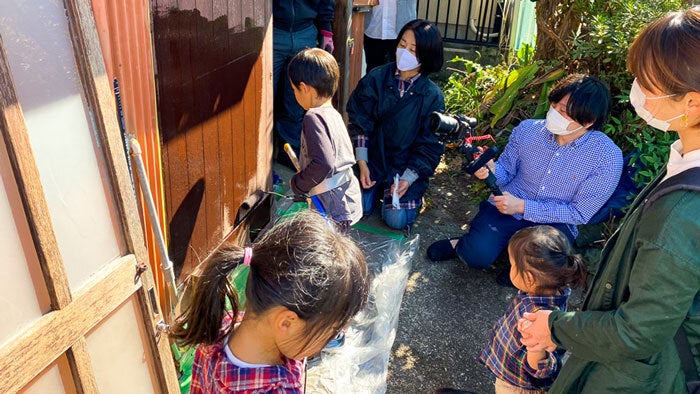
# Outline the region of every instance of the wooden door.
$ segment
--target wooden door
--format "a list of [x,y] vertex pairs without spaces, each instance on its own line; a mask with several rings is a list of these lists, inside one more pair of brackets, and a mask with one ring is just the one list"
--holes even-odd
[[156,75],[157,107],[162,145],[164,190],[170,253],[177,277],[183,279],[223,243],[235,237],[246,237],[248,223],[241,223],[240,208],[260,199],[271,186],[272,142],[272,68],[271,63],[272,45],[271,0],[151,0]]
[[0,393],[33,392],[145,393],[178,391],[177,379],[167,338],[158,334],[157,325],[163,320],[147,259],[134,196],[115,114],[111,87],[104,68],[90,3],[76,0],[16,1],[0,1],[0,132],[0,250],[4,251],[0,284]]

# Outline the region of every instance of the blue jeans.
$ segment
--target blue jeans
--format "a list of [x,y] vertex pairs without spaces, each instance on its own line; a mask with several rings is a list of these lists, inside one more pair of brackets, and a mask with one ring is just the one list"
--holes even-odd
[[537,223],[525,220],[519,220],[510,215],[501,214],[497,208],[487,201],[483,201],[480,205],[479,211],[470,224],[470,230],[460,238],[455,248],[456,253],[460,260],[470,267],[482,269],[490,267],[507,247],[509,240],[514,233],[523,228],[546,224],[556,228],[564,233],[573,244],[575,238],[565,223]]
[[[414,223],[417,215],[418,207],[414,209],[395,209],[390,205],[382,204],[381,217],[387,226],[393,229],[402,230]],[[376,194],[378,190],[384,191],[384,186],[380,187],[378,184],[369,189],[362,189],[362,199],[363,215],[366,216],[371,215],[374,210],[376,202],[378,201]]]
[[274,28],[273,33],[273,80],[274,102],[274,128],[276,133],[283,141],[289,143],[298,151],[300,144],[301,130],[304,112],[303,108],[297,103],[288,77],[286,68],[291,58],[303,49],[316,46],[318,33],[316,26],[312,25],[306,29],[295,32],[291,32]]

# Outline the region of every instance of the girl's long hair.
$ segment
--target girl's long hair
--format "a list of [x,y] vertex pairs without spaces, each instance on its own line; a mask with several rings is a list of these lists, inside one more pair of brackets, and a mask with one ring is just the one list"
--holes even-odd
[[[341,328],[366,305],[369,289],[369,277],[364,255],[352,239],[340,233],[315,212],[303,211],[288,218],[284,218],[252,245],[253,253],[246,288],[246,311],[258,316],[274,306],[282,306],[294,312],[307,323],[307,341],[310,342],[329,327]],[[243,261],[243,248],[233,246],[223,248],[207,263],[195,285],[190,304],[172,326],[170,335],[182,345],[211,344],[230,332],[232,325],[222,327],[221,323],[225,315],[228,301],[235,317],[240,309],[236,291],[228,276]]]

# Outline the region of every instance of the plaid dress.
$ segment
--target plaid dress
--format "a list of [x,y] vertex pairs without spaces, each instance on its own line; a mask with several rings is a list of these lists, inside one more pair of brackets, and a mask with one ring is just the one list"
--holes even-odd
[[553,353],[547,353],[547,357],[539,362],[537,370],[530,367],[526,358],[526,348],[520,342],[521,335],[517,329],[517,323],[525,312],[535,312],[540,309],[565,311],[567,300],[572,290],[568,289],[561,294],[545,296],[530,295],[521,291],[512,300],[505,314],[496,322],[490,335],[490,343],[482,352],[480,359],[494,375],[512,385],[531,390],[550,387],[557,375],[561,366],[561,358],[563,351],[557,350]]
[[[199,346],[195,354],[192,370],[192,377],[190,393],[222,393],[259,394],[265,393],[282,394],[300,394],[304,392],[303,382],[304,378],[304,363],[300,361],[283,358],[283,365],[273,365],[255,368],[240,367],[232,363],[227,357],[225,351],[229,336],[225,336],[218,342],[212,345],[205,345]],[[229,313],[224,319],[223,326],[231,324],[232,317]]]

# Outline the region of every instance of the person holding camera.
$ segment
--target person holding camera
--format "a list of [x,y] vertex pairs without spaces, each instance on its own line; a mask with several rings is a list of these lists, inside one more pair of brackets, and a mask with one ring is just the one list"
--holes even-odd
[[671,145],[669,159],[664,171],[639,194],[628,210],[623,222],[604,247],[599,267],[580,312],[562,312],[540,311],[526,316],[519,324],[522,343],[530,349],[561,348],[568,350],[570,354],[550,392],[624,393],[699,393],[700,388],[700,264],[698,236],[700,230],[700,75],[700,6],[668,14],[648,25],[635,39],[628,53],[628,68],[636,78],[631,85],[630,101],[639,116],[649,125],[662,131],[677,131],[679,139]]
[[438,86],[428,79],[429,74],[442,68],[443,56],[442,38],[436,26],[428,21],[417,19],[407,23],[399,33],[400,39],[396,49],[397,61],[373,69],[362,78],[347,102],[348,130],[354,143],[362,194],[363,212],[365,216],[371,214],[379,198],[384,197],[381,212],[385,224],[394,229],[410,229],[421,205],[423,195],[444,151],[443,146],[428,126],[429,115],[434,111],[444,112],[444,97]]
[[[520,229],[540,224],[548,224],[563,232],[572,243],[578,234],[577,225],[584,224],[604,205],[618,184],[623,166],[622,152],[612,140],[600,131],[609,116],[610,92],[604,83],[590,75],[573,74],[565,77],[554,86],[548,96],[551,105],[545,119],[530,119],[522,121],[512,132],[502,154],[496,162],[491,161],[473,174],[481,180],[489,176],[488,167],[496,177],[496,184],[503,192],[501,196],[493,196],[480,204],[479,211],[470,224],[470,231],[460,237],[435,241],[427,250],[428,258],[434,262],[456,257],[470,267],[483,269],[490,267],[506,247],[511,236]],[[511,285],[507,272],[499,274],[498,284]]]

